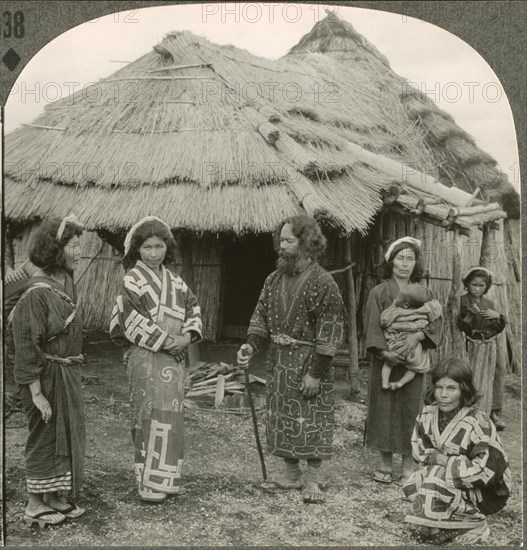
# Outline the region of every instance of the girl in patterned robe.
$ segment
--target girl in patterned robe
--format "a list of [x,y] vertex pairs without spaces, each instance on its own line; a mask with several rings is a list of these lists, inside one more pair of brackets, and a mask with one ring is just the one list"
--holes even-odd
[[507,459],[495,427],[486,414],[478,409],[475,403],[478,397],[469,366],[461,360],[449,358],[440,362],[433,370],[426,398],[427,405],[417,419],[412,438],[413,455],[420,467],[404,484],[403,491],[412,504],[411,509],[404,521],[431,528],[425,540],[432,544],[440,544],[454,539],[457,543],[472,544],[487,540],[490,533],[486,516],[497,512],[505,506],[510,494],[511,475]]
[[135,451],[135,469],[139,493],[142,500],[161,503],[170,494],[178,494],[184,450],[184,420],[183,413],[186,349],[190,343],[201,340],[202,328],[200,308],[194,295],[181,278],[162,265],[173,261],[176,244],[169,228],[164,222],[152,216],[144,218],[131,229],[125,241],[124,267],[131,268],[126,274],[112,313],[110,335],[116,344],[129,346],[125,359],[131,388],[132,434]]
[[30,254],[31,261],[38,268],[27,282],[27,288],[12,311],[12,331],[15,354],[14,376],[19,388],[19,394],[28,419],[29,432],[25,452],[27,486],[29,501],[25,511],[25,521],[29,526],[36,522],[40,527],[59,524],[67,518],[76,518],[83,514],[84,510],[59,498],[58,491],[70,492],[73,499],[77,497],[82,485],[85,442],[85,430],[81,378],[82,322],[76,314],[75,291],[71,274],[79,266],[81,226],[74,216],[42,223],[37,233]]

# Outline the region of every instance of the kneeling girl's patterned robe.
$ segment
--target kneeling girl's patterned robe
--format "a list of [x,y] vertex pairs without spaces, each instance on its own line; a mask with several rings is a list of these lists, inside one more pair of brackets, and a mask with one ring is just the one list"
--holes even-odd
[[185,362],[176,360],[161,349],[168,337],[193,332],[193,340],[201,338],[202,323],[200,309],[195,297],[182,279],[163,266],[161,278],[141,261],[137,261],[136,266],[126,273],[121,290],[113,310],[109,336],[119,345],[131,344],[126,354],[126,363],[131,388],[132,434],[135,450],[135,468],[138,481],[148,488],[168,494],[178,492],[184,451],[183,411],[185,376]]
[[[462,407],[441,431],[440,412],[436,404],[425,407],[417,419],[412,439],[413,455],[422,467],[405,482],[403,490],[412,503],[411,512],[405,517],[406,522],[442,529],[475,528],[485,523],[485,516],[497,512],[503,508],[510,494],[511,473],[500,439],[493,424],[486,414],[473,407]],[[446,467],[438,465],[426,465],[426,449],[436,449],[449,457]]]
[[[320,379],[320,388],[316,397],[306,401],[299,389],[304,375],[312,365],[315,354],[333,356],[343,339],[343,305],[339,290],[331,275],[313,261],[305,270],[295,275],[290,275],[276,271],[270,274],[266,280],[248,329],[248,338],[271,340],[266,359],[268,374],[267,405],[268,409],[267,434],[269,451],[278,456],[302,459],[315,458],[329,458],[332,453],[332,442],[334,423],[334,382],[332,368],[325,368]],[[289,344],[278,337],[285,335],[297,341]]]

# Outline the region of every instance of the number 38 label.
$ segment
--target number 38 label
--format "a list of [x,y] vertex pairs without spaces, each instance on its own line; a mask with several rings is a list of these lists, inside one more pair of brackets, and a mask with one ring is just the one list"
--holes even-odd
[[10,11],[4,11],[2,15],[3,15],[3,38],[23,38],[25,34],[24,17],[24,13],[21,11],[17,11],[13,13]]

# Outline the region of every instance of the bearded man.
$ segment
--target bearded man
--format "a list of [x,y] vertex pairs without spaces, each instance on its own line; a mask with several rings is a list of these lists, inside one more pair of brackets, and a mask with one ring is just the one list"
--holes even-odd
[[[343,321],[344,309],[340,292],[333,278],[316,261],[325,249],[326,240],[315,220],[305,215],[287,218],[279,227],[275,235],[275,247],[279,254],[277,269],[267,277],[249,325],[247,341],[238,352],[238,363],[246,369],[253,355],[265,341],[270,341],[266,359],[267,373],[267,444],[270,453],[284,458],[284,471],[274,480],[263,484],[264,491],[277,492],[303,488],[302,496],[305,502],[319,503],[324,501],[324,495],[319,487],[321,460],[331,458],[334,421],[334,382],[331,361],[343,339],[344,330]],[[307,459],[307,468],[303,476],[299,464],[300,459]]]

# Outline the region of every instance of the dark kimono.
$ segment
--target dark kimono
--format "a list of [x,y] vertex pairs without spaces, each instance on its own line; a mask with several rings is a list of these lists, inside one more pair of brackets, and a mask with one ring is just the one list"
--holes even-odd
[[[440,425],[440,412],[436,404],[425,407],[416,422],[412,440],[413,456],[420,466],[419,470],[413,473],[403,486],[404,493],[412,503],[411,510],[405,518],[405,522],[441,529],[473,529],[483,525],[487,515],[495,513],[504,507],[510,495],[511,474],[501,441],[493,424],[486,414],[473,407],[462,407],[441,432]],[[448,457],[446,466],[426,464],[426,449],[436,449]]]
[[[299,389],[305,374],[312,368],[315,355],[333,356],[344,338],[343,305],[339,290],[331,275],[313,261],[305,270],[294,276],[275,271],[267,277],[250,323],[248,337],[270,340],[266,361],[268,376],[267,406],[268,410],[267,427],[267,439],[269,452],[278,456],[301,459],[320,458],[331,458],[334,423],[334,377],[329,363],[320,375],[320,389],[316,397],[306,401]],[[291,337],[295,341],[289,344],[283,336]]]
[[[81,382],[82,323],[79,316],[75,314],[75,295],[72,278],[66,276],[66,289],[49,277],[32,277],[30,287],[22,296],[13,311],[12,328],[15,352],[15,363],[14,374],[29,422],[29,435],[25,449],[27,486],[30,493],[41,493],[71,490],[74,497],[82,486],[85,443],[84,407]],[[49,402],[52,410],[52,418],[47,424],[43,421],[41,413],[33,403],[29,384],[40,379],[42,393]]]
[[162,493],[173,494],[178,493],[184,454],[184,420],[185,360],[177,360],[161,350],[167,337],[191,333],[194,340],[200,340],[202,327],[200,307],[195,296],[180,277],[163,267],[161,277],[139,260],[135,267],[126,273],[121,290],[112,313],[110,336],[117,344],[130,346],[125,356],[131,391],[132,424],[131,428],[135,451],[135,472],[139,484]]
[[479,406],[481,410],[489,414],[495,409],[501,409],[503,404],[503,374],[502,365],[498,364],[496,336],[504,330],[506,322],[505,317],[501,314],[499,319],[484,319],[480,313],[472,313],[469,309],[472,303],[477,303],[480,310],[489,309],[495,310],[494,302],[482,297],[478,303],[469,293],[460,297],[460,311],[458,321],[458,326],[465,336],[467,353],[473,376],[474,384],[482,396]]
[[[408,383],[396,390],[386,390],[382,388],[381,372],[384,360],[378,356],[380,351],[389,351],[380,322],[380,314],[390,306],[399,292],[398,283],[393,278],[383,282],[372,289],[368,298],[365,314],[366,348],[371,354],[371,363],[368,396],[368,410],[366,424],[365,445],[383,452],[389,452],[410,455],[412,451],[411,440],[415,420],[421,409],[423,392],[424,375],[419,373]],[[440,321],[438,320],[429,324],[423,331],[425,338],[421,343],[424,349],[435,348],[438,344]],[[394,365],[391,369],[390,382],[397,382],[406,372],[405,365]],[[433,299],[432,294],[428,291],[427,301]]]

